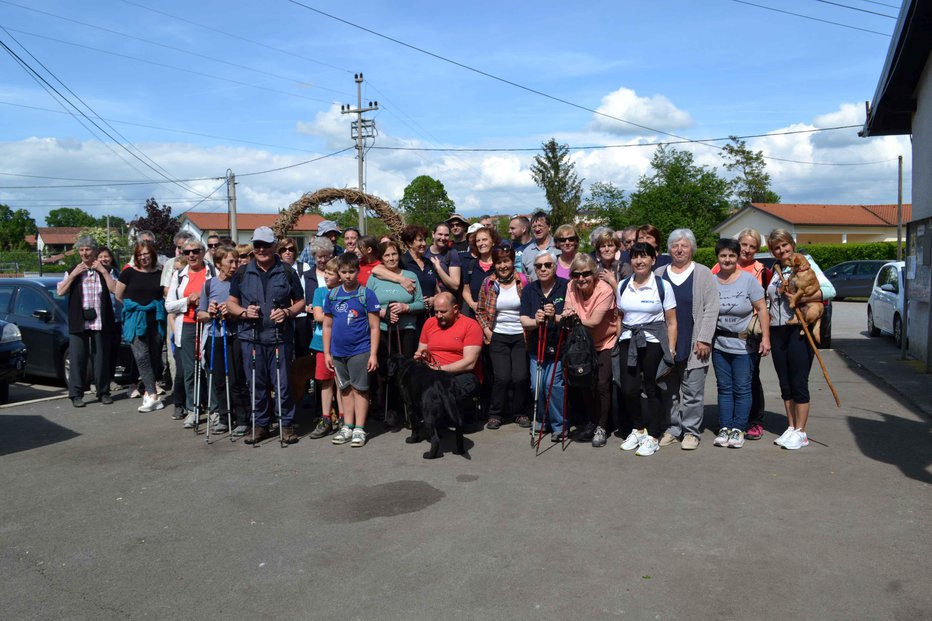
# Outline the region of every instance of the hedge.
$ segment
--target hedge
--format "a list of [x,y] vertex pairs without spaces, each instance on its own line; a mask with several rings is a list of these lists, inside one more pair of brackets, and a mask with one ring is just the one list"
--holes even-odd
[[[869,243],[834,244],[823,244],[806,246],[798,248],[813,257],[820,268],[825,269],[846,261],[857,260],[896,260],[896,242],[871,242]],[[714,248],[699,248],[696,253],[694,259],[698,263],[711,267],[717,262]],[[761,251],[767,251],[765,246]]]

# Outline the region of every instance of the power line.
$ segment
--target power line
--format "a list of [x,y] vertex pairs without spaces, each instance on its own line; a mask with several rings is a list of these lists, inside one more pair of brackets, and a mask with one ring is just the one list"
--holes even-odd
[[860,0],[863,2],[876,5],[882,6],[899,10],[901,7],[898,5],[894,5],[881,2],[874,0]]
[[319,157],[294,164],[284,166],[267,170],[245,173],[241,174],[237,173],[237,177],[243,177],[259,175],[271,173],[289,169],[315,162],[355,149],[355,147],[348,147]]
[[755,7],[780,13],[798,17],[810,20],[833,25],[874,34],[890,37],[891,34],[872,30],[828,20],[775,8],[746,1],[747,0],[730,0],[733,2]]
[[886,14],[868,10],[839,3],[828,0],[814,0],[817,2],[836,6],[856,11],[879,16],[888,18],[893,19],[897,19],[897,17]]

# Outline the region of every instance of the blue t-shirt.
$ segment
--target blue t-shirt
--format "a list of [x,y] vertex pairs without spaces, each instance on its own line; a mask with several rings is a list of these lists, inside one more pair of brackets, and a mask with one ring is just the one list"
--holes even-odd
[[[310,350],[321,352],[323,351],[323,327],[322,323],[314,322],[314,330],[310,346]],[[314,290],[312,302],[312,309],[316,307],[324,309],[326,300],[330,290],[325,287],[319,287]],[[308,316],[314,316],[311,311]]]
[[370,352],[370,333],[367,313],[379,313],[381,309],[378,299],[371,290],[365,288],[365,306],[361,303],[359,289],[347,292],[342,285],[335,288],[336,294],[335,299],[331,300],[331,295],[327,295],[324,306],[324,312],[333,318],[333,325],[331,335],[330,352],[332,356],[341,357],[347,357]]

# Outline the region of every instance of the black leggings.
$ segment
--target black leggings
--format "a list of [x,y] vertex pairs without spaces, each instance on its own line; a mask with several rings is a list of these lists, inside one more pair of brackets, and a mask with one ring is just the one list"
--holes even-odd
[[[378,352],[379,368],[378,373],[382,379],[388,402],[388,409],[402,415],[404,411],[404,404],[395,381],[386,378],[389,343],[389,335],[391,339],[390,347],[392,355],[399,353],[397,329],[393,328],[390,335],[388,331],[381,331],[380,336]],[[401,354],[406,358],[412,358],[417,348],[417,329],[402,329],[400,333]],[[374,388],[376,384],[370,383],[370,389]]]
[[[488,349],[492,367],[493,383],[488,417],[501,419],[507,403],[515,416],[525,415],[529,376],[529,366],[523,334],[509,335],[493,333]],[[513,393],[509,402],[509,392]]]
[[[251,418],[251,396],[245,373],[242,354],[242,348],[238,339],[231,335],[227,337],[226,366],[224,360],[223,337],[217,337],[215,346],[213,337],[208,338],[204,353],[205,367],[208,369],[213,355],[212,387],[214,394],[211,400],[211,412],[218,411],[222,422],[226,422],[228,409],[232,406],[231,417],[235,425],[245,425]],[[230,382],[230,404],[226,398],[226,388],[227,376]]]
[[810,403],[810,396],[808,386],[808,381],[814,354],[805,336],[800,334],[801,328],[797,325],[771,326],[771,339],[772,349],[771,354],[781,389],[781,398],[785,401],[791,400],[798,404]]
[[596,384],[590,388],[582,390],[583,402],[588,414],[588,421],[603,429],[607,429],[612,406],[612,373],[611,348],[597,352],[598,367]]
[[[615,382],[620,382],[625,409],[632,421],[633,429],[646,428],[649,435],[658,439],[663,431],[663,408],[660,391],[656,383],[656,373],[663,356],[663,349],[659,343],[647,342],[646,347],[637,349],[637,365],[632,367],[627,366],[628,353],[631,339],[618,341],[619,372]],[[642,390],[647,397],[649,417],[645,424],[641,406],[640,397]]]

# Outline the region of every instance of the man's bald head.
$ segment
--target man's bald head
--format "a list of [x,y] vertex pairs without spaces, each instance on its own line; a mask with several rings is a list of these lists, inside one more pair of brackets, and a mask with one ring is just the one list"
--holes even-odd
[[440,327],[444,329],[449,327],[455,322],[459,315],[459,306],[451,293],[447,292],[442,292],[434,296],[433,301],[434,314]]

